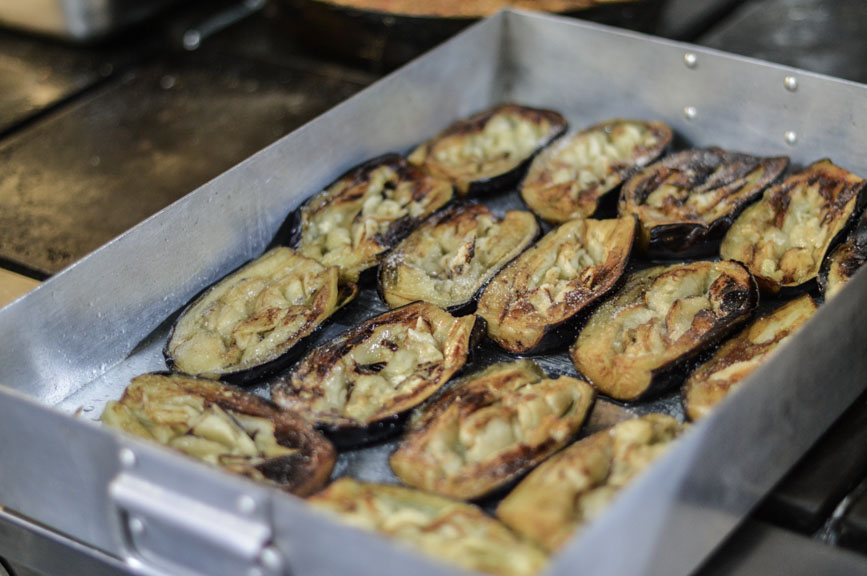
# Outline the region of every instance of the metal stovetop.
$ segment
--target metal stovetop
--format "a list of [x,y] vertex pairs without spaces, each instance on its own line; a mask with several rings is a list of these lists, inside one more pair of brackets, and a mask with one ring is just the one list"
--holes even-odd
[[[8,32],[0,32],[0,242],[0,292],[0,306],[238,162],[374,81],[378,75],[359,68],[322,60],[289,40],[269,10],[251,15],[202,40],[196,52],[183,50],[184,34],[212,16],[214,4],[186,8],[103,46],[78,48]],[[865,568],[864,558],[841,550],[845,547],[867,553],[867,450],[867,399],[860,399],[767,500],[744,529],[707,562],[702,574],[760,574],[784,571],[815,572],[833,565],[849,574]],[[659,26],[661,33],[721,49],[859,81],[867,82],[867,41],[861,31],[867,20],[867,6],[857,0],[822,2],[815,0],[715,1],[671,0]],[[15,574],[52,573],[71,563],[107,574],[122,573],[124,568],[70,543],[63,550],[34,527],[1,518],[0,557],[6,557]],[[234,7],[225,1],[216,10]]]

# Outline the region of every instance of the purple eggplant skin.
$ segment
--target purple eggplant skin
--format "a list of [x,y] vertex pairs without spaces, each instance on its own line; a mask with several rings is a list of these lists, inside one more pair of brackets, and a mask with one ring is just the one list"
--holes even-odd
[[[720,242],[731,225],[746,207],[758,201],[766,188],[779,181],[789,163],[788,157],[759,157],[712,147],[710,148],[686,150],[666,157],[634,174],[621,188],[619,207],[621,213],[634,213],[639,217],[640,246],[650,258],[673,259],[702,258],[718,254]],[[647,213],[646,199],[657,187],[669,182],[673,176],[675,186],[688,192],[685,198],[671,197],[672,202],[666,205],[670,219],[682,218],[682,221],[654,223],[654,212]],[[731,211],[709,222],[707,216],[694,206],[688,207],[687,200],[694,190],[706,193],[718,192],[719,202],[711,207],[731,205]],[[762,170],[761,175],[752,184],[747,179],[758,170]]]
[[[245,369],[221,374],[219,380],[236,386],[251,386],[282,372],[309,351],[323,329],[331,323],[336,313],[344,306],[352,301],[358,293],[358,285],[354,283],[350,283],[339,286],[338,304],[333,314],[322,322],[308,335],[302,338],[282,355],[262,364]],[[162,351],[166,366],[168,371],[193,377],[199,376],[185,374],[177,369],[169,351],[169,346],[179,319],[193,306],[208,293],[216,283],[207,287],[192,299],[184,308],[171,328]]]
[[834,247],[829,250],[821,266],[818,277],[819,290],[825,299],[832,298],[867,260],[867,210],[864,210],[850,232]]
[[[436,213],[432,215],[423,223],[419,227],[430,225],[435,226],[479,205],[476,201],[469,200],[458,200],[451,203]],[[486,287],[496,275],[495,273],[482,283],[469,299],[442,308],[454,316],[465,316],[476,312],[478,302]],[[377,270],[376,279],[376,288],[380,299],[388,305],[383,278],[385,274],[384,268],[390,257],[400,246],[395,246],[390,252],[383,257]],[[520,252],[498,269],[497,272],[511,264],[527,248],[535,243],[542,235],[542,226],[537,217],[533,215],[536,228],[535,232],[522,248]],[[532,215],[531,211],[525,214]]]
[[[455,185],[459,196],[484,196],[513,188],[522,180],[534,157],[542,150],[564,134],[568,128],[568,122],[560,113],[552,110],[532,108],[515,104],[503,104],[457,121],[440,133],[417,147],[409,156],[409,160],[414,164],[421,166],[436,177],[452,181]],[[534,122],[548,122],[551,127],[549,133],[529,155],[514,167],[504,172],[466,182],[437,166],[431,166],[426,162],[430,148],[443,139],[462,135],[481,130],[490,119],[497,114],[505,112],[525,116]]]

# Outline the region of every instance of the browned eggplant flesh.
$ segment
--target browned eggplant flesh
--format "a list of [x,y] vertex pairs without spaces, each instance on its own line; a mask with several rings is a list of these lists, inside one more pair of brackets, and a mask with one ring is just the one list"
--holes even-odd
[[602,197],[616,188],[635,170],[652,162],[668,147],[672,138],[671,128],[659,122],[646,122],[623,119],[614,119],[593,126],[560,140],[538,155],[532,163],[521,188],[521,194],[526,204],[543,220],[553,223],[562,223],[577,217],[586,217],[594,214]]
[[540,549],[524,540],[476,506],[401,486],[363,483],[349,478],[342,478],[332,483],[327,489],[307,500],[313,507],[333,516],[353,527],[382,534],[425,555],[470,571],[506,576],[532,576],[542,571],[548,559]]
[[594,398],[594,391],[586,382],[567,376],[552,379],[532,360],[498,363],[458,381],[445,392],[414,412],[406,435],[390,459],[390,465],[396,476],[407,485],[459,499],[467,500],[482,497],[507,484],[570,442],[584,422]]
[[301,343],[341,306],[353,298],[357,290],[354,284],[338,286],[338,269],[334,266],[327,267],[286,247],[277,247],[221,280],[199,297],[184,311],[175,324],[164,351],[168,366],[175,371],[210,378],[220,378],[243,382],[253,378],[269,365],[281,363],[297,353]]
[[485,206],[474,204],[455,206],[431,217],[384,258],[380,266],[379,279],[379,291],[389,307],[397,307],[419,300],[429,302],[445,309],[460,310],[471,306],[480,290],[494,274],[529,246],[538,235],[540,227],[532,213],[521,211],[509,211],[500,219]]
[[635,219],[630,217],[608,220],[576,219],[566,223],[551,231],[504,269],[490,282],[480,300],[477,313],[487,321],[489,337],[504,349],[516,353],[527,353],[536,350],[547,335],[572,319],[613,288],[624,272],[632,247],[635,231]]
[[301,253],[326,265],[339,267],[341,281],[357,281],[361,272],[378,264],[382,254],[391,248],[407,235],[423,220],[450,201],[453,195],[452,184],[428,175],[397,154],[389,154],[369,161],[351,170],[323,191],[313,196],[290,216],[291,236],[289,243]]
[[504,104],[456,122],[444,131],[415,149],[409,157],[409,162],[422,167],[433,175],[453,183],[461,195],[491,192],[505,188],[518,180],[527,162],[538,152],[566,130],[567,123],[563,116],[554,111],[531,108],[514,104]]
[[621,291],[594,311],[570,351],[575,366],[599,392],[618,400],[633,401],[666,384],[671,370],[700,351],[712,345],[735,326],[747,319],[758,304],[758,289],[753,278],[743,265],[734,261],[698,262],[646,269],[631,276]]
[[134,377],[119,401],[109,401],[101,417],[104,424],[159,443],[201,460],[258,481],[274,485],[301,496],[312,494],[326,483],[334,466],[336,454],[332,444],[300,416],[280,409],[266,400],[218,382],[166,373]]
[[721,245],[722,257],[743,262],[756,277],[763,292],[776,293],[781,289],[798,287],[816,278],[823,259],[835,242],[859,213],[867,196],[864,192],[866,181],[826,159],[814,163],[805,169],[789,176],[779,184],[768,188],[760,201],[744,210],[731,226]]
[[756,200],[764,189],[778,178],[788,165],[788,157],[765,158],[714,148],[687,150],[667,157],[632,176],[622,187],[619,208],[621,214],[635,214],[640,222],[640,247],[652,256],[680,256],[710,254],[717,250],[717,244],[734,219],[746,205]]
[[819,285],[826,300],[834,297],[864,263],[867,259],[867,211],[863,212],[856,225],[848,235],[846,239],[835,248],[831,252],[826,258],[819,273]]
[[687,380],[682,390],[683,404],[687,417],[694,421],[706,415],[733,391],[780,346],[785,342],[810,318],[818,307],[807,293],[798,298],[787,303],[771,313],[757,319],[735,336],[724,343],[707,362],[700,365]]
[[404,413],[424,401],[442,387],[466,362],[476,320],[474,315],[456,318],[432,304],[417,302],[372,318],[309,353],[289,374],[277,379],[272,387],[272,397],[277,404],[299,412],[328,429],[365,429]]
[[571,537],[601,515],[621,491],[665,452],[685,428],[673,418],[662,414],[649,414],[642,417],[628,420],[580,440],[543,463],[514,488],[496,509],[496,514],[506,525],[551,552],[556,551]]

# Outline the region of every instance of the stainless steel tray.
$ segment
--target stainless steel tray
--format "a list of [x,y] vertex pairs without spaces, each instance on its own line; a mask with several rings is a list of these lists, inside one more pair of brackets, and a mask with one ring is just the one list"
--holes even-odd
[[0,4],[0,26],[14,27],[76,41],[89,41],[109,34],[125,26],[141,20],[177,0],[3,0]]
[[[202,187],[0,311],[0,503],[23,516],[125,561],[133,572],[148,574],[280,574],[287,568],[297,574],[447,574],[453,571],[377,537],[343,527],[308,509],[303,502],[143,442],[106,430],[92,422],[107,400],[118,397],[132,375],[163,367],[160,352],[167,318],[204,287],[263,250],[287,212],[353,164],[390,150],[405,150],[457,118],[500,101],[515,101],[562,110],[576,129],[614,115],[660,119],[671,124],[684,144],[717,145],[760,154],[787,154],[800,165],[825,156],[854,171],[867,175],[867,87],[681,44],[563,19],[510,11],[479,24]],[[709,418],[694,427],[671,452],[621,496],[606,514],[555,558],[550,573],[633,574],[684,574],[690,572],[732,531],[765,493],[867,385],[867,359],[859,344],[867,335],[867,275],[861,274],[800,333]],[[356,461],[344,459],[342,466],[364,475],[369,463],[376,474],[376,449]]]

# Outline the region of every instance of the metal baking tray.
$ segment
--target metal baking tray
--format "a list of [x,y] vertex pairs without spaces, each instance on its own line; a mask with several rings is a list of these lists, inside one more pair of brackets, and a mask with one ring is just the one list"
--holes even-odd
[[74,41],[89,41],[105,36],[126,26],[144,19],[177,0],[3,0],[0,4],[0,26],[19,28],[33,32],[55,36]]
[[[264,150],[93,253],[0,312],[0,503],[25,521],[124,561],[134,574],[363,574],[451,574],[455,571],[374,535],[346,528],[307,508],[302,501],[150,444],[100,427],[94,421],[107,400],[117,398],[132,375],[163,367],[161,350],[170,316],[201,289],[262,251],[287,213],[350,166],[389,150],[404,151],[458,118],[505,100],[561,110],[575,129],[615,115],[667,121],[676,131],[680,145],[716,145],[759,154],[788,154],[797,166],[826,156],[857,173],[867,174],[867,87],[788,68],[592,24],[508,10],[477,25]],[[867,336],[867,275],[861,273],[770,361],[618,498],[609,511],[553,559],[550,574],[685,574],[695,569],[726,537],[795,462],[867,385],[867,358],[860,346]],[[377,477],[385,450],[378,447],[342,458],[339,471]],[[570,370],[562,358],[551,357],[545,368]],[[674,405],[664,397],[655,408]],[[353,310],[370,316],[362,303]]]

